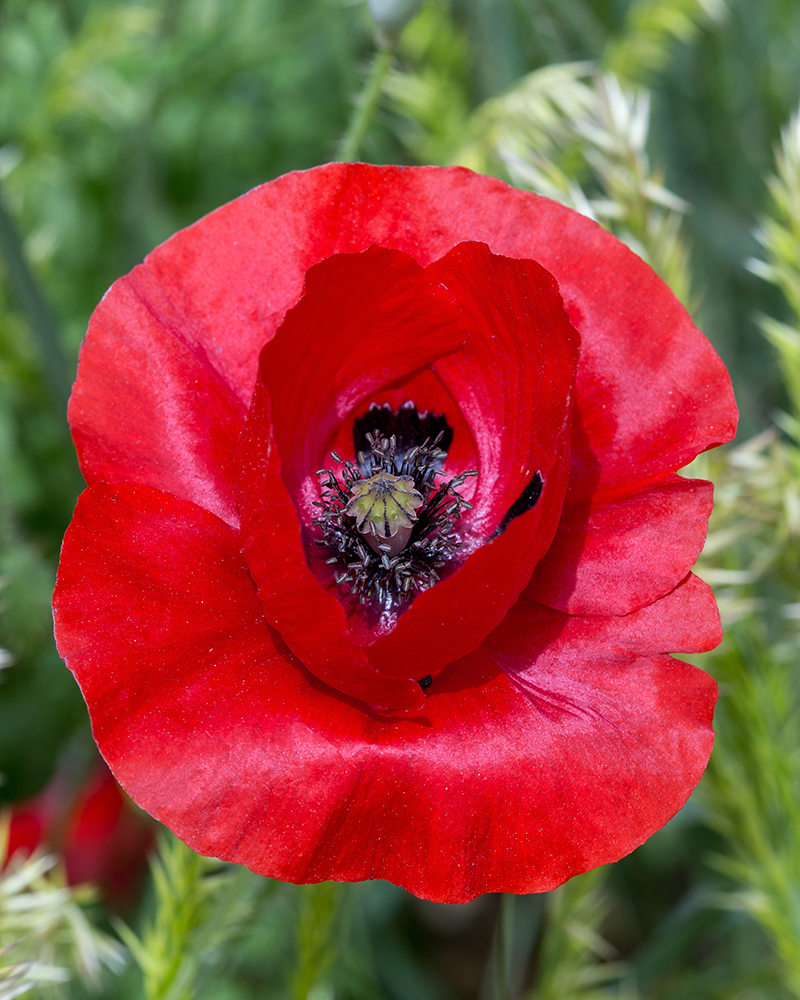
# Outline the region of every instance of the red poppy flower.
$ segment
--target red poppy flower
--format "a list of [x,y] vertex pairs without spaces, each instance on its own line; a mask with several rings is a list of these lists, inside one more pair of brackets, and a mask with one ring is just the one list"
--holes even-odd
[[737,417],[728,376],[713,349],[652,270],[609,234],[574,211],[462,169],[374,167],[336,164],[280,178],[225,206],[165,243],[109,291],[92,318],[69,411],[73,434],[88,483],[65,540],[55,602],[57,642],[87,699],[100,751],[131,796],[195,849],[288,881],[388,879],[432,900],[465,901],[485,891],[538,892],[629,852],[675,813],[699,779],[711,750],[715,684],[705,673],[665,654],[713,648],[721,636],[713,597],[689,570],[703,545],[712,486],[675,474],[699,452],[732,437]]

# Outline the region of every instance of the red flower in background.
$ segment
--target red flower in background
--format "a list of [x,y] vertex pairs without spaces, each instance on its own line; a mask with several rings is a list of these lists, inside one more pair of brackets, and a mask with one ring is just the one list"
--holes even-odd
[[714,351],[655,273],[610,235],[569,209],[465,170],[330,165],[267,183],[176,235],[109,291],[92,318],[69,411],[74,437],[88,483],[65,540],[54,605],[59,648],[84,691],[100,750],[130,796],[196,849],[293,882],[384,877],[430,899],[465,901],[484,891],[538,892],[629,852],[676,812],[699,779],[711,748],[715,684],[706,674],[665,654],[712,648],[721,635],[710,590],[689,572],[704,542],[712,486],[676,475],[697,453],[734,435],[736,414],[728,376]]
[[99,885],[107,903],[116,908],[123,908],[135,900],[146,868],[146,856],[153,842],[152,823],[132,806],[105,765],[99,762],[79,788],[75,788],[63,768],[39,796],[14,806],[11,812],[5,858],[0,853],[0,867],[10,861],[27,857],[40,847],[55,851],[62,857],[68,882],[71,886],[91,881]]

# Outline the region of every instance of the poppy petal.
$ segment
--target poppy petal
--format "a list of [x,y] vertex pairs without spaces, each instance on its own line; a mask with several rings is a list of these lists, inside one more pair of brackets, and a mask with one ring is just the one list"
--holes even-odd
[[[195,849],[289,881],[385,877],[426,898],[461,903],[485,891],[541,892],[590,867],[614,860],[633,849],[679,808],[698,779],[710,750],[714,682],[690,665],[642,649],[656,616],[663,624],[686,607],[680,596],[665,599],[625,647],[625,626],[615,626],[620,649],[609,648],[607,633],[573,647],[566,631],[541,630],[541,611],[523,601],[510,626],[492,635],[488,652],[477,651],[434,679],[424,718],[384,720],[308,676],[264,623],[253,588],[224,523],[198,509],[139,487],[99,486],[83,495],[77,524],[66,536],[69,565],[61,573],[55,600],[60,646],[88,701],[99,746],[121,784],[134,799]],[[137,521],[131,514],[137,504],[148,512]]]
[[[237,496],[242,519],[242,544],[268,620],[307,668],[339,690],[387,709],[419,708],[425,700],[410,671],[421,679],[429,671],[405,654],[383,694],[374,690],[376,672],[363,651],[349,636],[344,608],[333,593],[318,582],[308,564],[301,529],[308,534],[319,496],[318,473],[328,442],[344,418],[374,391],[411,373],[459,346],[468,338],[464,320],[451,295],[405,254],[375,247],[359,255],[338,255],[310,269],[303,298],[288,314],[279,334],[264,348],[258,381],[237,456]],[[402,679],[402,702],[388,693],[397,690]]]
[[685,576],[701,552],[713,503],[712,483],[675,477],[671,481],[617,501],[590,507],[566,503],[552,546],[536,568],[526,594],[532,600],[575,615],[626,615],[664,596]]
[[342,421],[359,405],[384,386],[409,375],[462,346],[469,335],[464,319],[451,294],[406,254],[374,246],[360,254],[338,254],[311,268],[306,276],[303,297],[287,314],[276,336],[263,348],[260,366],[260,381],[270,396],[274,438],[281,458],[281,474],[303,522],[311,523],[311,503],[319,497],[317,470],[326,458],[328,445]]
[[[492,254],[483,243],[462,243],[425,270],[452,293],[466,317],[470,336],[463,348],[434,362],[433,366],[448,391],[457,399],[478,451],[479,471],[472,509],[463,519],[469,557],[454,574],[418,596],[391,632],[378,637],[367,651],[371,661],[387,674],[411,657],[431,675],[476,647],[498,624],[530,578],[531,572],[550,544],[561,509],[566,482],[572,385],[578,358],[578,337],[566,317],[553,277],[532,261],[513,260]],[[527,503],[526,492],[535,486]]]
[[69,419],[82,470],[89,484],[101,481],[156,484],[166,491],[197,503],[234,525],[238,519],[231,489],[233,453],[246,409],[212,367],[202,349],[197,349],[177,330],[165,327],[123,278],[117,282],[94,313],[80,354],[79,372],[69,404]]
[[[517,260],[494,255],[484,243],[462,243],[425,270],[452,293],[468,321],[470,336],[463,348],[434,362],[434,368],[449,393],[457,400],[477,446],[480,474],[472,501],[474,510],[465,518],[472,533],[482,540],[494,534],[537,470],[545,473],[552,462],[553,444],[563,432],[578,360],[579,337],[567,319],[554,277],[533,261]],[[547,486],[538,502],[546,503]]]
[[572,615],[534,602],[524,596],[510,614],[508,620],[486,641],[488,646],[507,637],[512,637],[516,628],[522,637],[535,630],[539,636],[536,644],[551,646],[560,657],[564,652],[568,656],[587,648],[603,648],[615,655],[624,650],[643,655],[672,652],[698,653],[715,648],[722,641],[722,631],[716,602],[711,587],[691,572],[668,594],[643,608],[629,614],[605,617]]
[[[369,402],[365,401],[355,409],[341,424],[331,442],[332,450],[346,459],[356,460],[354,441],[354,426],[357,419],[365,429],[371,429],[366,419],[373,402],[377,407],[386,406],[396,412],[407,402],[413,403],[419,414],[428,413],[444,417],[453,435],[447,454],[446,471],[447,476],[453,476],[478,467],[477,453],[470,430],[455,400],[444,387],[440,379],[432,368],[428,367],[375,391]],[[460,493],[467,499],[471,497],[475,478],[467,479]]]
[[[243,631],[257,630],[257,651],[272,646],[271,631],[263,616],[250,574],[241,557],[237,534],[212,515],[192,504],[150,488],[121,484],[100,484],[82,493],[62,549],[62,571],[53,600],[61,655],[69,663],[69,639],[83,629],[92,632],[92,616],[98,619],[97,629],[101,631],[103,614],[117,599],[117,590],[137,587],[143,602],[152,601],[154,591],[165,608],[155,621],[130,609],[127,648],[135,650],[160,642],[165,632],[176,645],[176,656],[182,642],[185,656],[199,655],[205,641],[218,650]],[[360,660],[349,651],[340,666],[358,698],[403,712],[417,709],[424,704],[424,695],[415,680],[381,677],[363,656]],[[151,695],[158,698],[160,673],[149,660],[141,665],[143,684],[149,671],[153,671]],[[177,562],[194,567],[188,583],[183,580]]]

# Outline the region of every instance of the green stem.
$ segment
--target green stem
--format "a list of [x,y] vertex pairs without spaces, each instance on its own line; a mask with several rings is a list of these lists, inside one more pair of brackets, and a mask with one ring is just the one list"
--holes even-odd
[[494,1000],[511,1000],[511,990],[510,985],[514,931],[516,898],[513,894],[504,893],[501,897],[497,929],[494,977]]
[[381,99],[384,81],[392,64],[394,56],[394,48],[381,48],[375,55],[371,68],[363,89],[356,101],[348,127],[338,146],[335,160],[342,162],[350,162],[356,159],[358,152],[371,124]]
[[26,257],[23,244],[14,220],[6,207],[0,189],[0,255],[4,262],[11,285],[22,308],[26,313],[43,362],[44,374],[54,401],[65,412],[70,393],[73,372],[62,346],[59,325],[41,289]]
[[306,1000],[313,987],[328,977],[337,958],[336,936],[337,920],[344,890],[341,884],[334,882],[324,882],[317,884],[297,887],[298,907],[296,931],[297,956],[291,987],[291,1000]]

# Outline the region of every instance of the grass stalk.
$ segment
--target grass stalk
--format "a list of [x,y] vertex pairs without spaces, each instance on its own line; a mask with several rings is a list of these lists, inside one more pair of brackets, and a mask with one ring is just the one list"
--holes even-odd
[[355,160],[372,122],[380,102],[386,77],[392,65],[395,50],[391,48],[380,48],[376,53],[363,88],[356,100],[348,127],[338,146],[335,159],[341,162],[350,162]]
[[45,378],[54,401],[61,411],[65,413],[74,373],[62,345],[59,325],[27,259],[21,237],[0,189],[0,253],[13,291],[28,320],[42,360]]

